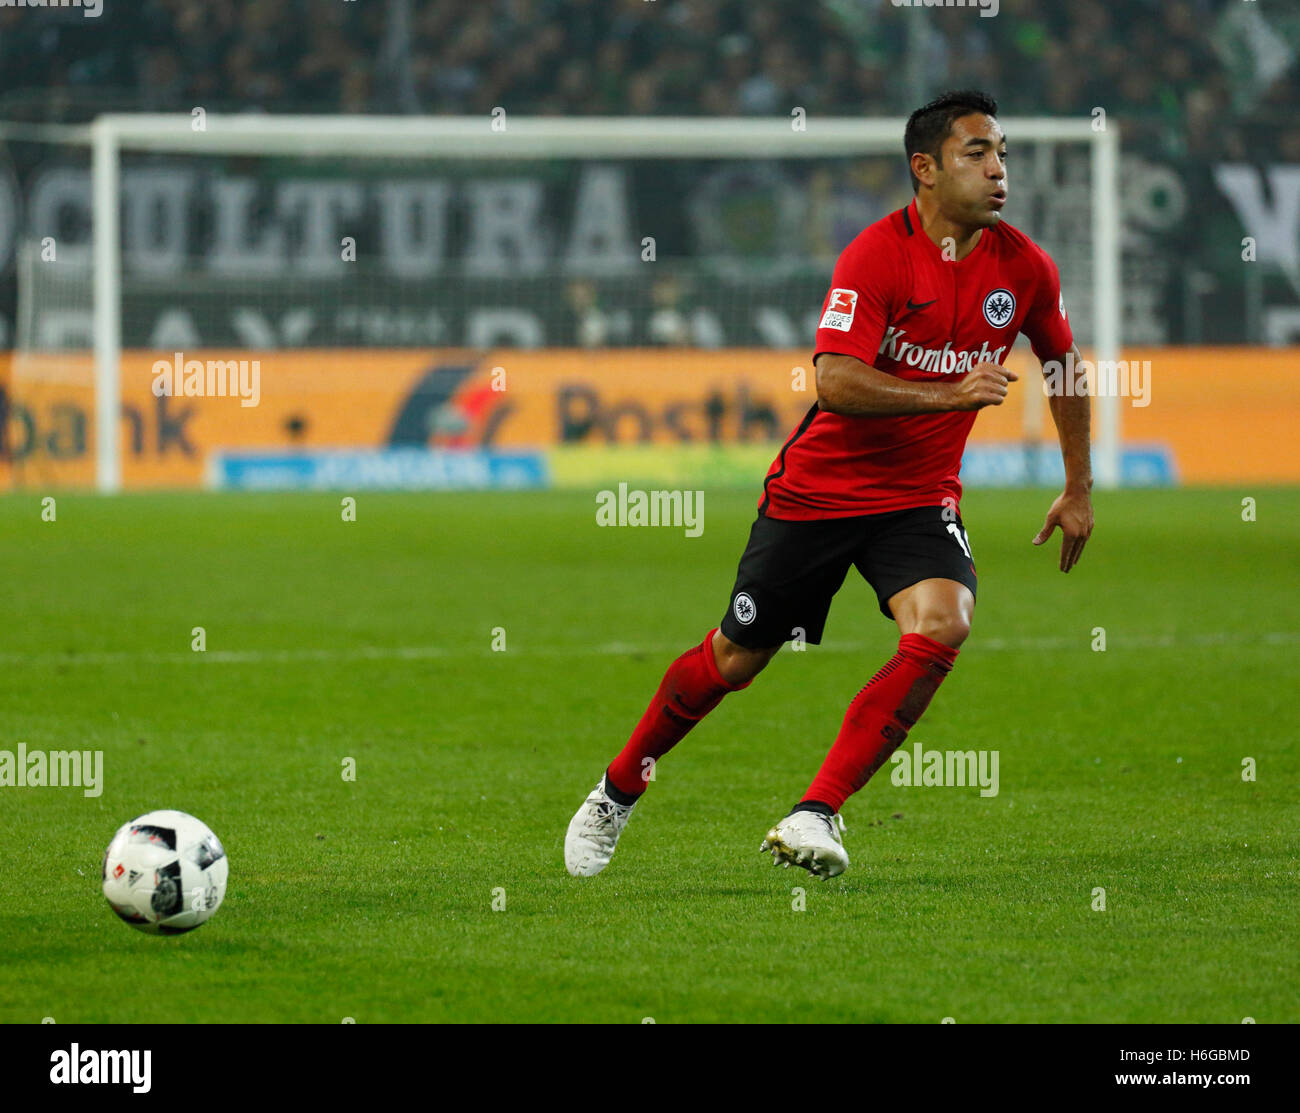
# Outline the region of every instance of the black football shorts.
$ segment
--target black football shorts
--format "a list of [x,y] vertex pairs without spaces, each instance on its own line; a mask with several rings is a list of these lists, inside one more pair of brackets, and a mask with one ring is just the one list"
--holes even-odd
[[854,566],[876,592],[882,614],[893,619],[888,600],[898,592],[922,580],[940,578],[958,581],[976,593],[977,575],[964,525],[954,509],[939,505],[857,517],[801,521],[776,519],[758,515],[739,565],[728,611],[719,626],[725,637],[748,649],[772,648],[796,637],[813,644],[820,643],[832,598],[842,585],[850,566]]

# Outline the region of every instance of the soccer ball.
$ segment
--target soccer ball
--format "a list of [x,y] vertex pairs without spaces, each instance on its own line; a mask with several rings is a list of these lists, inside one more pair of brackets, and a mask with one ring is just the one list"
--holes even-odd
[[105,852],[102,872],[104,896],[116,914],[130,925],[149,934],[175,935],[191,931],[212,917],[224,897],[229,865],[220,840],[202,821],[177,810],[156,810],[132,820],[117,831]]

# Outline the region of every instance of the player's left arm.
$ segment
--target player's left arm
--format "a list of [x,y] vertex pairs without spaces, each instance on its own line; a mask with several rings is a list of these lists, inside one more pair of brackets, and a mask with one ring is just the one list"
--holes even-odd
[[[1036,545],[1044,544],[1059,525],[1063,535],[1059,567],[1067,574],[1078,561],[1093,529],[1094,520],[1091,499],[1092,477],[1090,455],[1090,398],[1086,391],[1075,390],[1052,390],[1049,395],[1049,406],[1057,430],[1065,468],[1065,489],[1052,504],[1042,528],[1032,542]],[[1046,367],[1050,363],[1072,369],[1080,365],[1082,358],[1076,344],[1071,342],[1070,350],[1042,363]],[[1055,381],[1061,381],[1059,371]]]

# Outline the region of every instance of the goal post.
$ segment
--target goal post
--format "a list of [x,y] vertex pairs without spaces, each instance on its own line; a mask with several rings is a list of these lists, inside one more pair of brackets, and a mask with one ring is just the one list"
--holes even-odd
[[[349,160],[418,158],[431,161],[591,159],[804,159],[897,153],[901,162],[902,118],[716,119],[656,117],[633,118],[443,117],[204,115],[105,114],[89,127],[92,159],[94,374],[95,396],[95,482],[101,492],[115,492],[122,486],[121,449],[122,261],[120,215],[122,200],[121,164],[123,152]],[[1097,361],[1119,361],[1121,304],[1119,173],[1118,133],[1112,128],[1098,128],[1091,118],[1001,117],[1000,121],[1012,144],[1085,147],[1090,153],[1091,291],[1091,347]],[[1112,391],[1099,393],[1094,451],[1097,485],[1115,487],[1121,480],[1119,400]]]

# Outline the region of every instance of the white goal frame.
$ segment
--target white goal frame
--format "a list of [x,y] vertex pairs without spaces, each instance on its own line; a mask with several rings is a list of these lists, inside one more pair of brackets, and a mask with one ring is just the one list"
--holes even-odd
[[[121,489],[120,429],[121,279],[120,204],[120,154],[123,150],[234,155],[403,156],[417,150],[423,158],[484,159],[629,157],[646,158],[732,158],[850,156],[891,151],[900,147],[906,121],[901,118],[811,118],[797,131],[787,119],[640,117],[509,117],[498,130],[490,117],[283,116],[208,114],[199,130],[194,117],[183,114],[104,114],[89,127],[92,154],[94,365],[96,405],[96,487],[107,494]],[[1094,354],[1097,361],[1120,359],[1120,256],[1119,139],[1116,128],[1096,129],[1091,118],[1006,117],[999,120],[1013,140],[1089,145],[1091,153]],[[1099,397],[1094,466],[1098,487],[1115,487],[1120,483],[1120,399],[1112,392]]]

